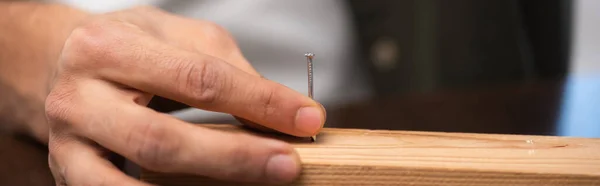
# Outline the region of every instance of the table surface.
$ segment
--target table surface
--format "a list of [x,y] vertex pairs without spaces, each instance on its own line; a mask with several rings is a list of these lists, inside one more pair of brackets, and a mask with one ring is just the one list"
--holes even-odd
[[[600,138],[600,76],[590,76],[588,77],[572,77],[564,79],[501,85],[463,90],[455,90],[431,93],[398,95],[394,97],[371,100],[350,104],[342,108],[328,108],[328,127],[408,130],[486,133],[521,134],[571,136]],[[47,152],[43,146],[38,146],[15,136],[1,135],[0,142],[0,179],[0,185],[53,185],[50,173],[47,169]],[[151,105],[163,111],[182,106],[159,99]]]

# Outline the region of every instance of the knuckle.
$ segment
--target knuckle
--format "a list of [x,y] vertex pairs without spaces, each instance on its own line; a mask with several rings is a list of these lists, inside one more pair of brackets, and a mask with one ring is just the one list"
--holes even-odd
[[200,25],[201,25],[204,32],[210,35],[227,36],[229,36],[229,32],[222,26],[214,22],[207,21],[203,21]]
[[151,122],[140,124],[138,126],[129,131],[126,144],[134,149],[133,156],[145,167],[152,170],[169,170],[175,155],[178,154],[179,145],[176,140],[173,139],[165,129],[158,125]]
[[62,149],[62,145],[64,140],[61,138],[52,138],[49,140],[48,147],[48,164],[53,176],[54,176],[56,180],[58,185],[67,185],[65,177],[67,173],[66,171],[68,165],[62,165],[58,163],[58,159],[60,159],[60,152],[58,152]]
[[212,43],[218,44],[218,47],[221,48],[225,49],[230,48],[236,48],[236,43],[232,35],[227,29],[220,25],[216,23],[207,21],[205,21],[201,22],[202,33],[208,37],[206,38],[210,38],[216,40]]
[[53,133],[53,134],[49,136],[48,147],[48,151],[50,156],[51,154],[53,158],[59,155],[59,151],[63,150],[65,145],[66,144],[73,141],[73,136],[69,134],[63,133]]
[[275,100],[276,90],[269,88],[265,88],[259,95],[258,99],[261,104],[262,102],[262,108],[259,108],[263,110],[263,111],[260,117],[263,121],[265,121],[269,120],[276,111]]
[[71,104],[71,100],[72,92],[67,90],[55,90],[50,93],[47,97],[45,103],[45,113],[51,127],[53,124],[68,123],[67,120],[69,111],[72,109]]
[[49,165],[56,167],[57,165],[55,163],[56,157],[58,153],[60,145],[59,142],[58,142],[54,140],[50,140],[48,144],[48,149],[49,161],[52,163]]
[[203,62],[201,63],[189,63],[179,66],[176,70],[178,75],[181,80],[178,88],[182,95],[191,95],[191,99],[204,105],[209,106],[216,102],[219,97],[220,85],[224,85],[223,79],[219,75],[220,73],[216,63],[212,62]]
[[65,69],[92,68],[99,68],[109,66],[119,60],[115,60],[118,50],[114,50],[119,41],[117,32],[121,32],[120,27],[116,25],[113,21],[100,19],[90,21],[86,24],[74,29],[67,38],[61,54],[61,64]]

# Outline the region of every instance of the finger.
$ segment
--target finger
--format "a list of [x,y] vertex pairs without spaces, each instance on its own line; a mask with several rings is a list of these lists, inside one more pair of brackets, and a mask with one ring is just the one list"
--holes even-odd
[[[191,106],[212,111],[228,113],[246,119],[275,130],[297,136],[311,136],[315,134],[322,128],[325,118],[325,113],[320,104],[298,92],[277,83],[247,73],[217,58],[177,49],[159,42],[149,37],[136,36],[123,36],[129,41],[127,45],[117,45],[111,49],[111,57],[107,60],[123,61],[119,62],[110,62],[115,65],[98,70],[101,76],[107,79],[128,85],[134,88],[191,105]],[[135,51],[130,50],[135,47]]]
[[56,180],[56,185],[60,186],[67,185],[91,185],[95,186],[104,185],[116,185],[139,186],[149,186],[149,184],[144,183],[128,176],[121,172],[106,159],[102,157],[102,151],[95,147],[85,140],[56,140],[51,141],[49,158],[51,171]]
[[88,137],[102,146],[123,156],[150,170],[161,172],[172,172],[196,174],[222,179],[229,179],[239,181],[255,181],[279,183],[293,181],[300,173],[300,164],[298,156],[291,146],[283,142],[271,139],[261,138],[245,134],[234,134],[212,130],[192,125],[176,119],[168,115],[155,112],[150,109],[135,104],[131,98],[118,90],[109,88],[110,84],[103,83],[98,81],[87,81],[83,83],[76,83],[80,86],[75,94],[87,96],[73,96],[70,105],[75,105],[58,120],[70,123],[73,131],[80,136]]
[[[212,130],[197,126],[191,125],[175,119],[168,115],[157,113],[147,108],[128,105],[119,105],[125,112],[111,113],[111,117],[119,118],[119,123],[103,123],[103,130],[88,130],[86,134],[104,146],[119,153],[144,167],[155,171],[192,173],[222,179],[232,179],[242,181],[262,181],[285,182],[295,179],[299,172],[299,160],[297,155],[289,145],[279,141],[255,137],[244,134],[234,134]],[[117,121],[110,119],[104,121]],[[123,126],[123,122],[129,125]]]
[[[170,21],[162,21],[165,25],[160,27],[162,36],[166,37],[165,41],[170,41],[169,43],[181,48],[185,48],[200,53],[206,53],[213,54],[213,56],[221,56],[222,59],[235,67],[247,73],[258,77],[262,77],[243,55],[236,43],[228,32],[219,26],[209,22],[166,14]],[[236,120],[248,127],[266,132],[275,132],[275,130],[260,125],[249,120],[234,116]],[[216,35],[221,35],[224,41],[219,43],[225,46],[223,47],[215,47],[211,45],[207,45],[205,41],[212,39]],[[173,26],[179,26],[182,25],[196,25],[189,29],[182,29],[180,33],[176,34],[171,33]],[[191,40],[187,37],[191,35],[199,36]]]
[[[243,71],[253,75],[260,76],[260,74],[254,69],[243,55],[232,35],[224,28],[212,22],[187,17],[183,17],[163,11],[159,9],[145,7],[144,9],[137,9],[139,13],[154,19],[132,19],[128,16],[128,21],[134,22],[143,25],[150,25],[144,30],[150,30],[163,41],[174,46],[195,52],[210,54],[216,56]],[[177,30],[176,35],[172,30]]]

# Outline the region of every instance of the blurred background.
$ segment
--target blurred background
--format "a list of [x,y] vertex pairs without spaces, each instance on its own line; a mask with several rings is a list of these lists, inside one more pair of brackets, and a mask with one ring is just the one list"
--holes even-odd
[[[51,3],[63,3],[95,13],[103,13],[140,5],[152,5],[179,15],[213,21],[223,26],[232,33],[247,58],[257,70],[267,78],[307,94],[307,74],[304,53],[315,52],[315,98],[327,108],[327,127],[488,133],[550,135],[588,137],[600,137],[600,0],[337,0],[205,0],[183,1],[155,0],[44,0]],[[52,178],[47,167],[47,148],[25,138],[0,136],[0,160],[7,160],[0,163],[6,169],[0,169],[0,185],[52,185]],[[159,111],[170,113],[181,119],[197,123],[239,123],[232,116],[190,108],[182,104],[156,97],[149,106]]]
[[[326,127],[466,132],[551,135],[590,137],[600,136],[600,16],[600,0],[452,0],[379,0],[375,1],[343,0],[232,1],[195,1],[197,6],[177,1],[157,1],[156,5],[174,13],[214,21],[224,26],[233,33],[244,53],[257,69],[266,77],[304,93],[307,91],[306,64],[303,53],[315,52],[315,99],[323,103],[328,113]],[[155,99],[151,106],[159,110],[172,113],[179,118],[200,123],[236,123],[232,116],[193,109],[181,109],[184,105],[173,104],[163,99]],[[106,11],[97,7],[109,7],[86,5],[92,11]]]

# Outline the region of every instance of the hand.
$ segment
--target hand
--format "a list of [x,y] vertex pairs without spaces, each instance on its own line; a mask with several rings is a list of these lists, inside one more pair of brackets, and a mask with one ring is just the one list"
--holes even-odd
[[211,130],[187,123],[145,107],[154,94],[184,103],[197,108],[227,113],[244,118],[268,128],[292,135],[306,137],[316,134],[324,124],[325,114],[321,105],[302,94],[261,77],[244,58],[230,35],[223,29],[212,23],[179,17],[148,7],[138,8],[89,17],[78,28],[74,29],[66,41],[60,57],[52,90],[46,100],[46,112],[50,127],[49,150],[50,166],[58,185],[143,185],[147,184],[128,177],[114,167],[103,157],[110,151],[117,153],[147,169],[154,171],[202,175],[219,179],[273,183],[284,183],[294,180],[300,173],[300,162],[297,154],[288,144],[276,140],[256,137],[245,134],[233,134]]

